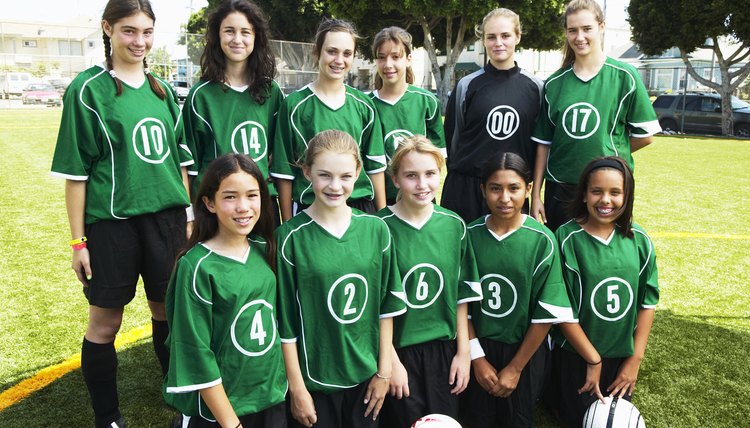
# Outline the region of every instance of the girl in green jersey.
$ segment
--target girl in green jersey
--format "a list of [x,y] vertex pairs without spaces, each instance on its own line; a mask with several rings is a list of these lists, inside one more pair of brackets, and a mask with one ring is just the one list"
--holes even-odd
[[164,298],[177,251],[184,244],[189,204],[186,167],[193,162],[191,153],[184,143],[180,111],[174,93],[165,82],[150,73],[145,59],[153,44],[155,16],[148,0],[110,0],[104,8],[102,22],[105,62],[79,73],[67,90],[52,167],[52,174],[66,179],[65,197],[72,238],[72,265],[89,303],[88,324],[81,351],[81,370],[91,398],[96,427],[124,427],[125,421],[119,410],[117,387],[117,357],[114,341],[122,323],[124,308],[135,296],[138,279],[142,278],[152,319],[154,349],[165,374],[169,357],[164,342],[169,332],[164,309]]
[[[553,231],[568,220],[566,206],[572,200],[580,174],[586,164],[597,157],[614,155],[625,159],[632,170],[634,165],[631,153],[651,144],[653,134],[661,130],[647,91],[637,70],[632,66],[609,57],[603,51],[605,24],[603,11],[596,0],[571,0],[564,13],[566,34],[563,65],[545,81],[542,110],[531,137],[538,145],[533,177],[535,185],[532,190],[531,215],[546,224]],[[544,181],[545,186],[543,203],[541,197],[541,185]]]
[[597,158],[586,166],[581,176],[570,214],[572,219],[555,231],[560,244],[564,278],[573,307],[574,322],[560,324],[560,332],[553,333],[556,345],[553,355],[553,395],[557,402],[560,418],[569,426],[580,426],[584,412],[595,399],[593,395],[601,399],[603,392],[629,400],[634,390],[654,317],[654,311],[659,295],[656,264],[653,246],[645,231],[632,221],[634,181],[631,170],[623,159],[616,157]]
[[345,84],[355,56],[358,36],[352,24],[341,19],[326,19],[320,25],[316,34],[313,53],[318,71],[317,78],[310,84],[289,95],[282,104],[278,116],[271,171],[278,188],[282,220],[287,220],[312,204],[314,196],[309,182],[298,165],[310,140],[321,131],[332,129],[344,131],[353,137],[358,146],[363,167],[358,176],[348,204],[367,213],[372,213],[385,206],[384,172],[386,165],[381,126],[373,104],[369,97],[360,91]]
[[440,184],[441,170],[444,165],[444,156],[425,136],[415,135],[405,139],[392,157],[389,167],[393,182],[399,193],[398,202],[376,213],[388,224],[397,253],[398,264],[408,308],[406,314],[394,319],[394,377],[391,385],[388,406],[396,421],[387,426],[408,427],[421,416],[435,412],[457,418],[459,402],[458,397],[468,385],[470,368],[468,330],[468,302],[480,300],[478,277],[464,222],[457,214],[433,203]]
[[[267,177],[276,116],[283,97],[282,91],[273,79],[276,68],[269,38],[270,32],[265,15],[257,5],[246,0],[229,0],[221,3],[209,16],[205,39],[206,43],[201,59],[201,80],[193,86],[183,108],[186,140],[194,156],[195,163],[188,171],[192,178],[192,191],[197,191],[204,172],[213,159],[225,153],[241,153],[250,156]],[[275,189],[271,183],[272,203],[276,204]],[[278,209],[275,213],[278,219]]]
[[[414,74],[411,66],[412,56],[412,36],[404,29],[397,27],[389,27],[383,29],[375,35],[372,47],[372,52],[375,59],[377,74],[375,78],[375,89],[370,95],[379,116],[383,131],[386,158],[390,159],[404,138],[414,135],[425,135],[440,151],[444,158],[446,154],[444,134],[439,100],[430,92],[414,85]],[[398,192],[390,178],[385,179],[387,205],[393,205],[396,201],[396,196]]]
[[280,305],[279,327],[290,390],[290,410],[295,421],[303,426],[364,428],[377,426],[376,419],[388,390],[392,367],[391,360],[393,317],[405,311],[403,300],[399,297],[400,284],[393,245],[386,224],[378,218],[347,206],[347,199],[351,195],[362,165],[356,141],[344,131],[328,130],[316,135],[309,143],[302,168],[312,187],[315,197],[313,204],[282,225],[276,230],[278,246],[277,257]]
[[545,227],[522,211],[531,187],[531,173],[522,156],[508,152],[493,155],[481,168],[482,185],[480,189],[490,214],[469,224],[469,234],[476,257],[482,286],[483,300],[470,306],[470,325],[473,377],[466,399],[466,414],[471,426],[476,428],[515,427],[533,427],[533,408],[540,395],[544,381],[545,364],[549,351],[543,342],[552,324],[572,320],[572,312],[561,274],[559,252],[553,234]]
[[183,427],[251,427],[274,428],[287,426],[284,401],[287,388],[279,337],[276,328],[276,296],[274,224],[269,192],[264,174],[248,156],[241,154],[227,154],[216,159],[207,169],[196,196],[194,229],[185,251],[178,260],[168,291],[166,303],[167,317],[171,330],[169,341],[171,361],[165,384],[164,399],[183,414]]

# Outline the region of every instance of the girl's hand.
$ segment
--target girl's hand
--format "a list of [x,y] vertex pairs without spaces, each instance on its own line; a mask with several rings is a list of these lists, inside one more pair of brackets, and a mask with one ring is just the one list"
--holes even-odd
[[409,397],[410,394],[408,382],[408,375],[407,371],[401,362],[395,359],[393,360],[393,373],[389,385],[389,394],[397,399],[401,399],[404,397]]
[[630,358],[625,359],[619,370],[618,375],[611,385],[607,386],[607,391],[613,396],[618,396],[621,398],[627,393],[631,395],[633,394],[636,383],[641,362],[641,359],[634,356],[628,357]]
[[367,406],[364,416],[367,417],[372,412],[372,419],[375,421],[383,405],[385,397],[389,390],[390,378],[380,378],[377,374],[372,377],[367,389],[364,400],[364,402]]
[[599,384],[602,364],[601,360],[597,365],[587,364],[587,371],[586,375],[585,384],[577,391],[580,395],[585,392],[589,392],[589,395],[595,395],[604,404],[604,397],[600,390]]
[[464,391],[468,385],[470,375],[471,361],[470,353],[468,352],[456,353],[452,360],[450,371],[449,382],[453,387],[450,392],[453,394],[457,395]]
[[546,214],[543,203],[540,196],[536,197],[532,196],[532,198],[529,215],[533,218],[537,220],[542,223],[547,223]]
[[520,378],[521,372],[510,366],[505,366],[497,375],[497,382],[490,394],[497,397],[508,398],[517,387],[518,382]]
[[308,391],[305,389],[294,394],[291,394],[291,413],[295,420],[306,427],[312,427],[317,421],[317,417],[314,404],[312,397]]
[[88,287],[92,274],[90,264],[90,254],[87,248],[73,251],[71,268],[74,270],[78,280],[82,283],[84,287]]
[[483,357],[475,359],[471,363],[474,373],[474,377],[482,388],[489,393],[493,390],[498,381],[497,373],[494,367]]

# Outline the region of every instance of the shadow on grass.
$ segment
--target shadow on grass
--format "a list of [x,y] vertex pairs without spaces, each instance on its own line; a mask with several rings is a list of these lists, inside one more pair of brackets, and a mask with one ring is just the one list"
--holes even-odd
[[[701,321],[695,316],[679,316],[668,310],[658,310],[645,358],[642,365],[634,398],[634,402],[644,416],[649,428],[674,427],[729,427],[746,425],[746,403],[750,402],[750,373],[748,369],[747,352],[750,347],[750,334],[737,332]],[[118,353],[120,362],[118,374],[121,409],[131,427],[165,427],[173,413],[164,405],[161,395],[160,371],[150,342],[147,340]],[[46,388],[0,413],[0,427],[51,426],[91,426],[93,419],[88,397],[79,369],[63,377]],[[536,410],[536,426],[540,428],[553,428],[559,426],[543,408]]]
[[[120,408],[130,427],[166,427],[174,413],[163,402],[161,391],[161,371],[153,351],[153,347],[149,339],[119,351],[118,384],[120,399]],[[88,395],[80,370],[80,368],[62,377],[45,388],[0,412],[0,426],[9,428],[34,426],[45,427],[61,426],[70,427],[86,427],[93,426],[93,413]]]

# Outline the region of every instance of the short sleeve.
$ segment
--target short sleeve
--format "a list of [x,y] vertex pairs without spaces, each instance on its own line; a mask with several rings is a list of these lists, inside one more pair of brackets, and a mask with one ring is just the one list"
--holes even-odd
[[380,318],[385,318],[397,316],[406,312],[406,298],[398,268],[395,248],[387,225],[383,222],[382,226],[385,239],[384,238],[385,248],[381,251],[382,263],[380,282],[381,290],[380,313]]
[[550,106],[547,97],[547,89],[545,84],[542,94],[541,108],[534,127],[531,138],[535,142],[541,144],[550,145],[554,136],[555,126],[550,117]]
[[277,270],[277,289],[278,327],[280,336],[282,343],[292,343],[296,342],[300,331],[298,319],[299,308],[295,298],[296,292],[295,265],[291,253],[291,244],[290,236],[283,232],[283,227],[276,230],[277,254],[276,262]]
[[473,302],[480,302],[483,298],[480,280],[473,247],[470,242],[470,234],[467,233],[465,224],[461,220],[461,225],[463,229],[463,234],[460,246],[461,255],[457,299],[458,304]]
[[77,84],[68,88],[64,96],[64,105],[51,169],[52,175],[71,180],[84,181],[88,179],[93,164],[100,156],[102,152],[99,135],[101,127],[94,113],[89,107],[85,98],[85,85]]
[[543,233],[543,244],[540,249],[540,253],[536,259],[540,262],[535,267],[532,279],[533,285],[532,289],[536,291],[536,295],[532,302],[531,323],[558,323],[572,321],[574,317],[570,302],[563,278],[559,252],[556,240],[551,234]]
[[178,261],[173,275],[170,281],[166,305],[170,332],[168,342],[170,353],[169,371],[166,382],[166,393],[178,393],[189,392],[204,388],[220,382],[221,376],[215,356],[211,348],[212,330],[212,279],[198,266],[194,266],[184,257]]
[[364,96],[357,99],[366,105],[364,121],[364,127],[362,133],[361,146],[361,150],[363,157],[363,165],[365,172],[370,175],[386,171],[386,161],[384,141],[382,133],[382,126],[379,117],[371,100]]
[[294,151],[294,141],[290,116],[288,98],[281,104],[277,115],[274,130],[272,150],[273,156],[271,160],[270,175],[276,178],[288,180],[295,180],[295,175],[293,169],[293,164],[295,160]]
[[444,157],[447,157],[446,142],[441,113],[441,109],[439,100],[431,94],[428,98],[428,108],[426,109],[425,116],[426,130],[427,136],[435,147],[439,148]]

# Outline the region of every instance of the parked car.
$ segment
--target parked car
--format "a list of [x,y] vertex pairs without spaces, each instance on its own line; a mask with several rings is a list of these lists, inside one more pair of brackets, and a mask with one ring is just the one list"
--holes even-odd
[[23,91],[21,97],[23,104],[43,104],[61,106],[62,104],[62,99],[60,94],[54,86],[46,83],[34,83],[27,86]]
[[[682,132],[688,133],[721,134],[722,130],[721,121],[722,117],[721,108],[721,96],[713,93],[687,93],[686,95],[680,94],[666,94],[657,97],[653,104],[654,109],[659,119],[659,123],[665,133],[676,132],[680,131],[680,126],[683,126]],[[734,120],[734,134],[739,137],[750,138],[750,104],[733,96],[731,102]]]
[[185,100],[189,93],[190,87],[189,82],[185,81],[176,80],[171,82],[171,86],[174,88],[176,93],[179,100]]
[[0,98],[8,99],[12,96],[21,96],[23,89],[33,82],[33,78],[31,74],[26,72],[7,72],[5,73],[0,73]]

